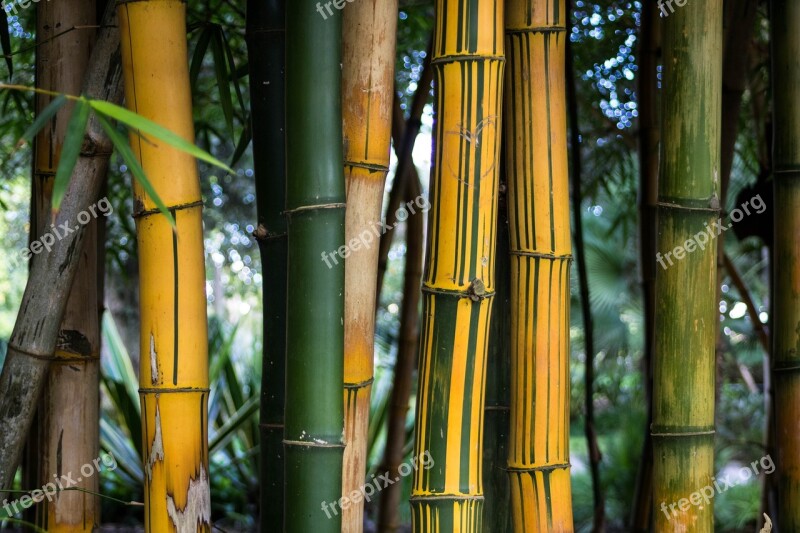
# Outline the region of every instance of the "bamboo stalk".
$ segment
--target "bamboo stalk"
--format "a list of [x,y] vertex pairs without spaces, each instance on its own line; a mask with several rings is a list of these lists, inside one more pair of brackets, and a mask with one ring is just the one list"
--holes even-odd
[[652,418],[652,375],[654,340],[656,253],[656,221],[658,186],[658,166],[660,135],[658,109],[658,71],[661,42],[661,24],[659,20],[659,8],[655,2],[643,3],[640,36],[639,90],[637,94],[639,115],[639,175],[640,257],[644,311],[644,339],[642,371],[646,403],[646,420],[645,437],[637,474],[631,517],[631,528],[637,532],[650,531],[652,503],[652,473],[653,467],[652,444],[649,429]]
[[[36,256],[31,266],[28,281],[9,345],[0,380],[0,427],[4,428],[0,435],[0,499],[6,498],[2,491],[12,483],[38,400],[43,389],[50,363],[54,356],[57,339],[72,283],[79,266],[78,259],[83,250],[87,233],[79,229],[56,241],[49,253]],[[73,228],[79,213],[86,210],[98,195],[106,172],[111,149],[111,143],[96,118],[90,116],[82,150],[54,224],[58,226],[67,223]],[[87,97],[115,102],[120,101],[122,96],[120,64],[116,59],[120,47],[114,8],[110,8],[104,17],[82,85],[82,93]]]
[[[134,183],[134,216],[136,220],[140,275],[140,392],[142,411],[145,483],[145,531],[211,531],[207,433],[208,367],[204,253],[202,227],[202,204],[196,164],[190,155],[130,132],[131,146],[152,184],[176,221],[173,228],[138,182]],[[157,122],[192,143],[194,138],[186,42],[185,4],[179,0],[139,0],[117,2],[127,107],[144,117]]]
[[341,510],[336,503],[341,498],[344,424],[342,393],[344,349],[344,262],[323,259],[345,244],[345,188],[343,158],[341,98],[341,13],[337,10],[325,19],[316,10],[314,0],[298,0],[287,3],[287,81],[286,114],[287,170],[288,275],[286,404],[285,417],[286,504],[285,527],[286,532],[341,532]]
[[[406,229],[406,248],[402,305],[399,330],[398,350],[394,370],[394,377],[390,400],[390,409],[387,425],[386,443],[382,462],[379,471],[388,472],[391,479],[398,477],[400,466],[403,462],[407,431],[406,423],[419,344],[419,308],[424,246],[424,218],[420,213],[408,218]],[[380,496],[378,519],[378,532],[391,533],[401,529],[399,508],[402,494],[402,484],[396,483],[385,487]],[[413,201],[422,194],[420,180],[414,164],[406,166],[406,177],[396,176],[396,180],[402,179],[406,186],[405,201]],[[407,123],[403,132],[404,117],[396,96],[393,107],[392,133],[396,148],[402,144],[398,140],[404,138],[411,124]]]
[[[77,472],[99,456],[99,361],[100,339],[97,291],[98,250],[97,243],[97,219],[92,219],[85,227],[85,248],[79,259],[78,271],[73,282],[59,334],[59,339],[37,415],[38,429],[38,469],[35,486],[42,486],[52,481],[53,474],[64,472]],[[95,34],[96,16],[95,1],[72,1],[37,5],[37,87],[68,94],[78,94],[88,65]],[[33,214],[36,238],[49,231],[52,215],[50,207],[54,177],[73,104],[61,109],[46,128],[37,136],[34,149]],[[99,475],[85,476],[75,486],[92,492],[69,491],[45,500],[36,509],[36,524],[44,530],[54,532],[90,532],[99,522]],[[40,93],[36,95],[37,112],[41,112],[53,98]],[[86,27],[69,35],[53,36],[59,28]]]
[[429,468],[418,468],[414,474],[411,499],[413,528],[416,533],[444,531],[479,531],[482,527],[483,501],[482,456],[485,371],[495,278],[494,271],[504,55],[502,4],[488,0],[437,0],[432,62],[435,78],[435,157],[432,170],[425,273],[423,279],[423,323],[421,332],[415,451],[415,456],[428,458]]
[[[675,255],[673,263],[657,268],[656,293],[653,422],[651,426],[654,462],[654,518],[656,531],[713,532],[713,502],[701,501],[702,505],[682,505],[691,495],[712,483],[714,446],[715,338],[718,319],[717,300],[716,240],[710,238],[704,249],[691,247],[697,234],[705,234],[719,216],[722,29],[722,0],[686,4],[665,19],[662,103],[662,139],[658,213],[658,253]],[[676,252],[677,247],[691,251]]]
[[[397,162],[394,179],[387,203],[385,221],[386,227],[394,227],[397,222],[396,215],[408,186],[407,181],[412,172],[416,174],[416,169],[413,159],[413,150],[421,125],[421,117],[425,106],[429,99],[430,88],[433,80],[433,71],[430,64],[432,40],[429,45],[417,86],[417,90],[414,95],[408,117],[401,135],[394,135],[394,139]],[[379,246],[376,309],[380,302],[380,295],[386,270],[388,265],[388,256],[394,237],[394,231],[388,231],[381,236]]]
[[512,498],[512,514],[515,531],[573,531],[569,470],[569,271],[571,259],[566,138],[565,51],[567,13],[564,0],[515,0],[510,2],[506,22],[506,47],[508,56],[505,145],[509,200],[511,283],[511,426],[508,463]]
[[573,57],[573,47],[568,39],[566,47],[567,97],[567,105],[569,109],[569,136],[571,175],[571,192],[570,197],[574,222],[575,251],[577,266],[581,311],[584,333],[584,354],[585,358],[584,371],[584,407],[585,411],[584,432],[587,443],[593,502],[593,533],[605,533],[605,502],[600,473],[600,464],[602,457],[595,428],[594,403],[595,350],[590,291],[583,234],[582,211],[582,160],[575,71]]
[[505,165],[501,162],[498,208],[496,263],[496,290],[490,325],[486,375],[486,397],[484,413],[483,463],[485,507],[483,529],[484,533],[509,533],[513,531],[512,517],[510,513],[511,499],[509,477],[506,467],[508,452],[510,397],[510,284],[509,233],[507,191],[504,176]]
[[771,4],[771,17],[774,124],[773,148],[775,205],[774,276],[775,289],[773,343],[774,400],[778,475],[778,509],[777,526],[780,531],[795,531],[800,529],[800,406],[800,100],[796,91],[800,83],[800,34],[796,31],[800,23],[800,3],[788,0],[773,0]]
[[342,510],[342,532],[359,533],[364,527],[364,498],[357,496],[366,478],[370,400],[373,378],[376,285],[365,281],[376,279],[378,266],[378,238],[374,232],[376,221],[380,220],[385,181],[389,165],[398,0],[383,0],[379,2],[356,2],[343,12],[342,83],[342,105],[346,200],[345,239],[350,250],[342,259],[345,263],[344,397],[345,447],[343,463],[342,497],[352,496],[352,503]]
[[284,525],[284,415],[285,403],[287,268],[287,223],[284,215],[286,186],[285,126],[285,1],[249,0],[247,6],[247,36],[254,166],[258,216],[258,225],[255,236],[259,246],[264,280],[269,280],[264,290],[262,382],[260,412],[260,519],[262,532]]

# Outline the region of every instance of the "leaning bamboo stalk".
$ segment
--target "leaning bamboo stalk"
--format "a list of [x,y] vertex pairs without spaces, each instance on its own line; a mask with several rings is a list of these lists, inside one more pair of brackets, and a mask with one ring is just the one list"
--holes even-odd
[[285,134],[285,1],[247,0],[247,36],[254,166],[258,216],[258,225],[255,235],[261,256],[263,279],[270,281],[264,289],[263,336],[263,351],[260,414],[260,515],[261,531],[283,526],[284,508],[284,418],[285,396],[286,339],[287,224],[284,216],[286,183]]
[[[79,257],[79,266],[69,295],[56,349],[37,416],[38,428],[38,474],[36,486],[46,485],[57,472],[79,472],[83,465],[89,464],[99,456],[99,361],[100,339],[97,291],[97,219],[92,219],[85,226],[85,246]],[[69,94],[78,94],[88,65],[95,35],[96,15],[95,1],[79,0],[53,3],[42,3],[37,6],[37,84],[39,88]],[[74,105],[68,105],[60,110],[45,129],[37,136],[34,149],[33,212],[37,238],[49,230],[52,214],[50,206],[55,175],[68,121]],[[99,522],[99,475],[83,476],[76,486],[92,492],[69,491],[44,500],[36,509],[36,524],[49,532],[90,532]],[[36,94],[36,110],[40,112],[53,100],[50,95]],[[63,28],[82,28],[65,35],[53,36]]]
[[[80,229],[57,240],[49,253],[40,255],[33,261],[17,319],[9,343],[7,355],[0,378],[0,426],[4,428],[0,435],[0,498],[5,498],[2,489],[9,487],[13,479],[34,414],[35,409],[46,380],[50,362],[53,358],[71,286],[79,265],[79,256],[82,252],[86,237],[86,232]],[[84,145],[54,224],[57,227],[65,223],[74,226],[79,213],[86,210],[96,200],[106,173],[112,144],[95,117],[90,117],[84,139]],[[119,40],[114,9],[110,8],[104,18],[82,85],[82,93],[87,97],[114,102],[120,101],[122,96],[121,72],[118,60]]]
[[774,281],[775,287],[773,349],[774,401],[776,436],[775,443],[779,476],[777,480],[779,509],[777,524],[780,531],[800,531],[800,391],[800,99],[797,92],[800,81],[800,35],[797,30],[800,25],[800,2],[789,0],[774,0],[771,4],[773,94],[774,110],[774,180],[775,202]]
[[286,111],[287,175],[286,210],[288,227],[287,352],[285,428],[285,531],[304,533],[341,532],[341,511],[338,506],[342,488],[343,434],[344,289],[345,275],[343,262],[323,259],[345,244],[345,191],[342,134],[341,91],[341,13],[335,10],[326,18],[316,11],[314,0],[295,0],[287,3]]
[[566,138],[565,65],[566,13],[564,0],[514,0],[509,2],[506,23],[506,47],[508,59],[504,141],[508,182],[511,272],[511,397],[509,453],[508,463],[512,500],[512,516],[515,531],[573,531],[569,467],[569,272],[571,259]]
[[485,371],[495,278],[494,272],[504,55],[502,3],[486,0],[437,0],[432,62],[435,74],[435,156],[432,168],[426,261],[423,282],[423,320],[421,334],[415,448],[415,457],[425,456],[430,467],[415,470],[411,497],[413,530],[418,533],[442,531],[479,531],[482,525],[483,505],[482,455]]
[[[204,255],[202,225],[202,204],[196,163],[190,155],[132,132],[130,138],[132,148],[153,186],[174,218],[175,226],[162,214],[138,182],[134,184],[134,216],[136,220],[140,275],[140,392],[142,411],[145,483],[145,531],[211,531],[207,435],[208,361]],[[185,4],[178,0],[119,1],[118,9],[127,108],[193,142],[194,136],[187,56]]]
[[[370,400],[373,378],[376,285],[364,281],[377,279],[378,239],[375,233],[376,222],[380,220],[385,181],[389,165],[398,0],[383,0],[379,2],[357,2],[343,11],[342,80],[342,106],[346,201],[345,240],[350,251],[340,260],[345,261],[344,398],[345,444],[343,464],[342,497],[357,494],[366,477]],[[351,504],[342,510],[342,532],[357,533],[363,530],[364,499],[356,496]]]
[[[378,471],[388,472],[391,479],[397,477],[403,460],[407,433],[406,424],[419,343],[419,308],[424,246],[424,220],[421,213],[408,218],[406,228],[406,247],[402,306],[400,318],[397,358],[395,364],[383,459]],[[387,486],[381,491],[378,518],[378,532],[391,533],[402,528],[399,510],[403,485],[396,483]],[[405,165],[406,176],[396,176],[395,180],[402,180],[406,190],[405,201],[413,202],[422,194],[420,181],[415,165]],[[407,121],[403,132],[404,116],[396,97],[393,108],[392,134],[396,148],[401,145],[400,139],[404,138],[410,126]]]
[[[722,27],[722,0],[689,3],[668,16],[664,24],[664,66],[662,100],[662,138],[658,204],[658,251],[671,262],[656,269],[656,294],[653,409],[652,433],[654,465],[653,513],[656,531],[713,532],[713,501],[687,507],[678,504],[710,484],[713,476],[715,381],[715,338],[718,316],[716,297],[716,241],[710,238],[704,250],[693,245],[701,232],[706,238],[708,229],[719,218]],[[665,262],[663,256],[657,255],[660,264]]]

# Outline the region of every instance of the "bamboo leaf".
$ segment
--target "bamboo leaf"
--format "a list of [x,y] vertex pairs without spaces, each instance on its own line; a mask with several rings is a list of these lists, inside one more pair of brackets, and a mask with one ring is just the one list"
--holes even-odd
[[224,425],[220,427],[209,443],[209,453],[214,453],[225,446],[242,424],[246,422],[250,417],[258,411],[259,403],[259,398],[257,395],[249,398],[231,417],[227,419]]
[[229,79],[233,84],[236,93],[240,108],[244,114],[246,109],[242,92],[239,83],[239,76],[237,78],[234,57],[224,30],[220,27],[219,34],[220,32],[222,46],[226,56],[228,65]]
[[213,40],[211,43],[211,48],[214,59],[216,75],[220,96],[220,101],[225,118],[231,137],[234,137],[233,120],[233,106],[229,83],[226,61],[223,51],[223,46],[221,33],[218,27],[213,36]]
[[52,197],[52,208],[54,212],[58,211],[68,185],[73,170],[79,156],[89,115],[90,108],[84,100],[78,100],[69,121],[56,173]]
[[251,123],[250,122],[251,118],[249,114],[246,119],[245,124],[231,160],[230,166],[234,166],[238,162],[246,150],[252,139]]
[[198,39],[198,41],[194,51],[190,68],[190,83],[192,87],[196,87],[196,84],[208,46],[212,36],[212,25],[210,24],[205,25]]
[[99,100],[89,100],[89,103],[94,110],[101,114],[114,119],[123,123],[131,128],[139,130],[143,134],[150,135],[165,142],[175,148],[189,154],[198,159],[222,169],[229,173],[234,174],[232,169],[205,151],[166,128],[148,119],[112,103]]
[[109,137],[118,153],[131,171],[133,176],[142,186],[147,194],[153,201],[159,210],[169,221],[173,229],[176,225],[175,221],[169,210],[160,198],[145,174],[139,162],[136,158],[132,150],[123,137],[103,116],[98,115],[98,119]]
[[2,49],[9,72],[9,79],[13,76],[13,67],[11,51],[10,37],[7,12],[3,9],[0,9],[2,12],[2,20],[0,20],[0,46]]
[[50,102],[41,113],[40,112],[34,121],[23,134],[19,142],[20,146],[27,142],[28,143],[32,143],[34,138],[45,125],[67,102],[67,98],[63,95],[59,95]]

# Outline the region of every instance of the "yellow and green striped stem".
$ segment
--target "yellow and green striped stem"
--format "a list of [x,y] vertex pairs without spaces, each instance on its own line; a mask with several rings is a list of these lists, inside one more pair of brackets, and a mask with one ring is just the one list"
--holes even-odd
[[[145,528],[147,532],[178,531],[211,531],[207,436],[208,360],[204,254],[202,227],[202,205],[196,163],[191,155],[132,132],[130,138],[133,149],[151,183],[175,220],[174,228],[138,183],[134,184],[134,216],[136,220],[140,275],[141,348],[140,359],[140,391],[142,411],[145,488]],[[194,136],[187,56],[185,4],[178,0],[139,0],[118,2],[126,103],[128,108],[193,142]]]
[[508,189],[511,277],[511,377],[510,432],[508,460],[514,531],[573,531],[569,466],[569,275],[571,259],[566,127],[565,60],[567,15],[564,0],[508,0],[506,23],[506,46],[507,56],[504,143]]
[[430,192],[429,230],[423,288],[423,318],[421,331],[415,450],[416,457],[428,454],[428,467],[415,470],[411,497],[413,530],[417,533],[481,531],[483,499],[482,464],[485,370],[495,276],[494,271],[501,116],[504,58],[502,3],[488,0],[437,0],[432,61],[435,75],[435,145]]
[[[664,63],[662,101],[662,140],[659,184],[658,188],[656,293],[653,376],[653,418],[651,429],[654,462],[653,479],[653,516],[656,532],[676,531],[713,532],[713,501],[701,501],[701,505],[679,506],[680,502],[713,483],[715,379],[715,342],[718,314],[716,297],[717,271],[716,265],[717,243],[707,233],[719,217],[722,30],[722,0],[707,0],[703,2],[689,2],[664,20]],[[708,241],[704,248],[692,246],[696,237],[702,232]]]

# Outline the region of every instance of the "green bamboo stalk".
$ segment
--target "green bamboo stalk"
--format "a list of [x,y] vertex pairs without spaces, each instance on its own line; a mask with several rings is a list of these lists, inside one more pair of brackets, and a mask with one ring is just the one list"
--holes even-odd
[[251,124],[258,219],[255,237],[258,242],[265,282],[263,300],[263,352],[260,415],[260,512],[261,530],[266,531],[283,525],[284,509],[284,422],[286,354],[287,250],[287,226],[284,214],[286,191],[285,120],[285,0],[248,0],[246,36],[248,53],[251,106]]
[[775,202],[774,280],[775,286],[773,350],[773,367],[775,398],[776,441],[778,472],[778,516],[777,523],[779,531],[800,531],[800,407],[800,97],[797,90],[800,82],[800,3],[795,0],[773,0],[771,4],[774,122],[774,180]]
[[503,164],[501,164],[500,188],[498,198],[498,208],[495,299],[490,324],[486,376],[486,398],[484,412],[483,464],[485,505],[483,531],[487,533],[509,533],[513,530],[510,509],[511,504],[509,478],[505,467],[508,455],[507,443],[509,434],[510,374],[509,344],[510,340],[510,279],[508,214],[506,190],[503,178]]
[[469,532],[482,530],[483,504],[482,458],[485,370],[495,277],[494,272],[497,216],[497,199],[504,63],[503,4],[490,0],[437,0],[432,65],[435,70],[435,157],[431,175],[429,225],[423,290],[423,324],[421,330],[415,449],[415,458],[423,457],[428,465],[415,471],[412,489],[412,524],[415,532]]
[[[662,139],[658,205],[658,229],[656,289],[654,383],[652,436],[654,463],[654,518],[656,531],[690,531],[702,533],[713,531],[713,499],[696,506],[688,501],[692,495],[713,483],[715,375],[715,338],[718,316],[716,297],[716,231],[711,229],[719,218],[722,31],[722,0],[710,0],[703,2],[692,2],[676,9],[664,21],[664,79],[662,99]],[[707,241],[702,249],[696,243],[702,240]]]
[[344,185],[341,100],[341,12],[337,10],[325,18],[317,11],[315,0],[295,0],[287,4],[286,117],[287,169],[286,209],[288,229],[287,345],[285,431],[285,531],[304,533],[341,532],[341,509],[332,505],[340,499],[343,455],[343,365],[344,263],[329,254],[344,244],[345,189]]

